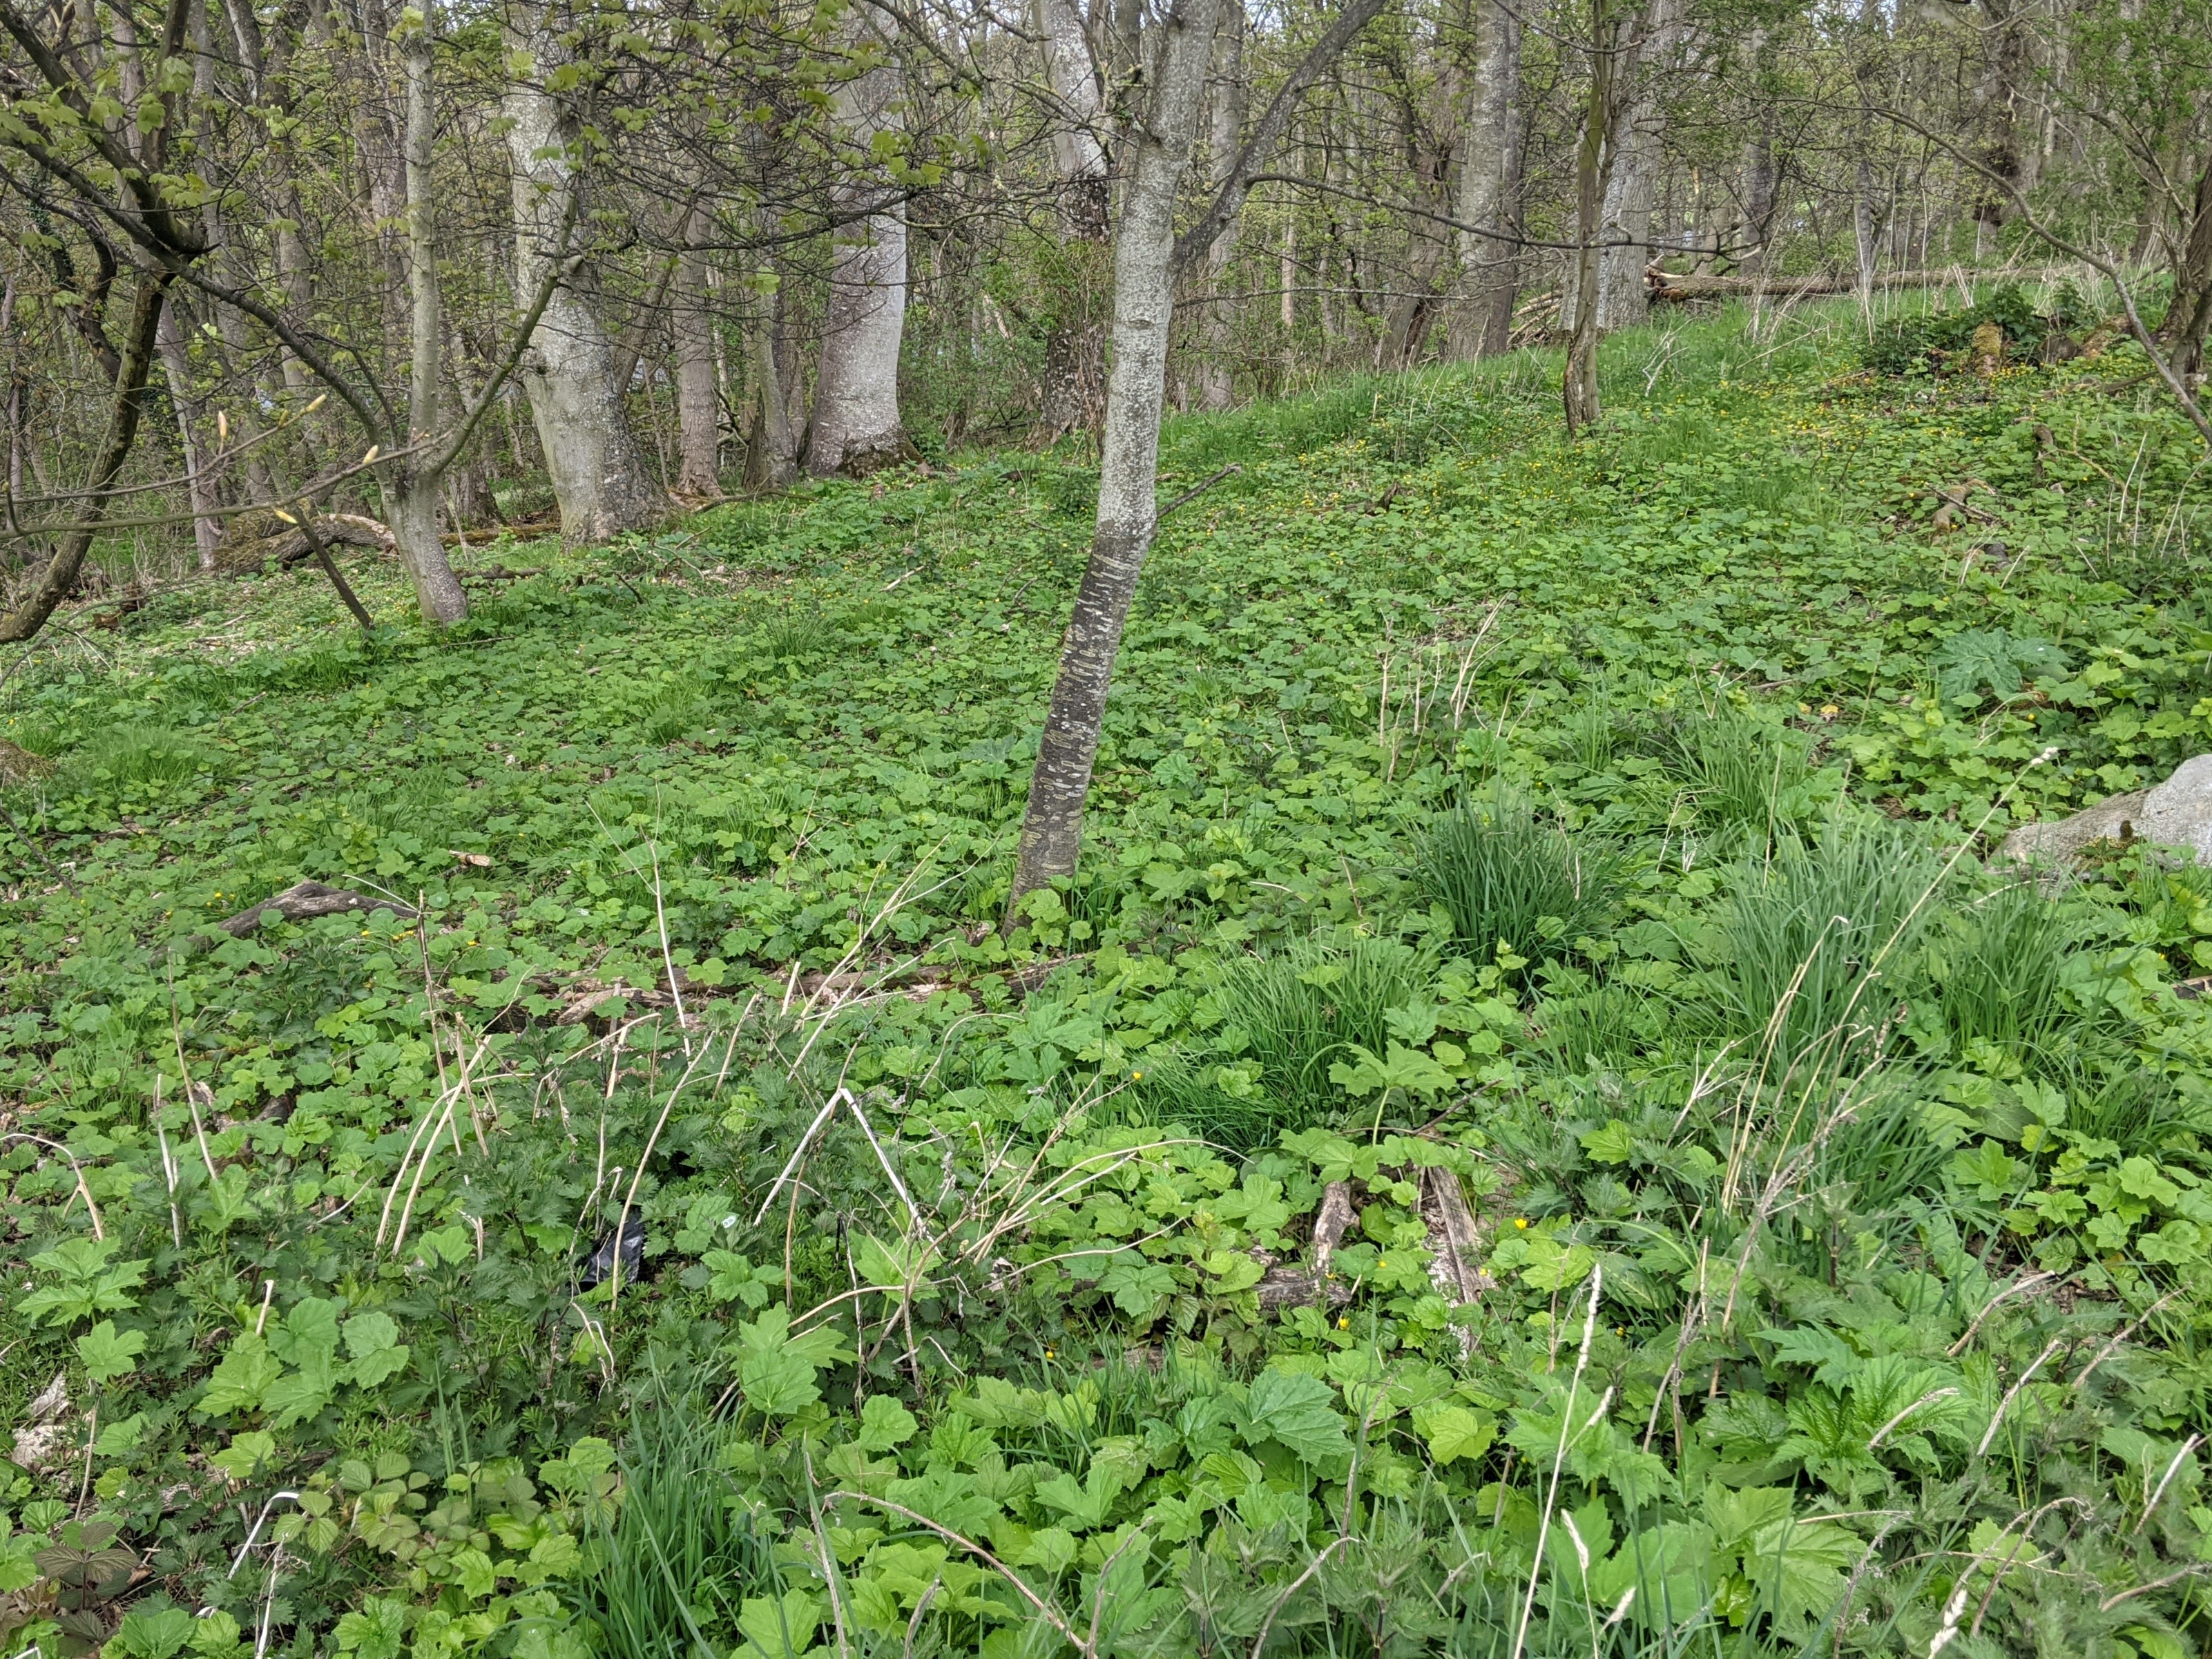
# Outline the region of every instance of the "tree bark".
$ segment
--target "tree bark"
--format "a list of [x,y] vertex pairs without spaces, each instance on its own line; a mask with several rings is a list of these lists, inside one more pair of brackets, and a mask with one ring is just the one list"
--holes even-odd
[[836,210],[845,222],[834,235],[826,319],[805,465],[811,475],[862,475],[915,457],[898,411],[898,375],[908,291],[906,211],[897,188],[879,176],[871,159],[877,137],[902,130],[902,74],[871,22],[863,17],[854,33],[861,50],[883,53],[880,60],[845,81],[834,95],[840,134],[856,155],[853,174],[832,193]]
[[1146,118],[1131,127],[1133,164],[1115,236],[1112,348],[1094,543],[1068,628],[1031,784],[1007,913],[1011,927],[1027,894],[1073,872],[1080,846],[1084,810],[1116,653],[1139,573],[1154,534],[1158,436],[1174,298],[1175,204],[1194,136],[1223,0],[1176,0],[1164,21]]
[[1648,320],[1644,270],[1650,260],[1650,229],[1660,156],[1656,102],[1647,87],[1627,104],[1616,139],[1616,158],[1599,223],[1603,241],[1597,284],[1596,323],[1601,334]]
[[763,313],[746,335],[755,408],[745,459],[744,484],[754,491],[787,489],[798,480],[797,436],[792,422],[777,344],[784,302],[773,267],[763,273]]
[[1597,289],[1601,261],[1599,220],[1612,161],[1610,143],[1619,76],[1618,46],[1621,32],[1616,19],[1608,15],[1606,0],[1591,0],[1592,39],[1590,82],[1577,156],[1577,246],[1570,297],[1572,307],[1571,333],[1563,381],[1563,400],[1566,428],[1571,437],[1601,416],[1597,350],[1599,333],[1596,305],[1586,301]]
[[[1237,156],[1245,116],[1244,15],[1240,5],[1231,5],[1222,17],[1215,40],[1215,71],[1211,97],[1208,148],[1215,190],[1226,185]],[[1237,244],[1241,215],[1213,242],[1206,252],[1204,279],[1206,296],[1202,336],[1205,343],[1198,374],[1200,407],[1211,410],[1226,410],[1233,401],[1234,313],[1231,299],[1219,291]]]
[[[432,50],[428,31],[418,26],[400,46],[406,87],[403,168],[409,332],[408,447],[426,442],[437,434],[443,368],[444,327],[435,246],[434,183],[432,168],[434,121]],[[469,610],[467,599],[445,556],[438,512],[444,469],[420,455],[402,453],[377,468],[379,486],[397,551],[411,580],[423,620],[441,627],[465,619]]]
[[713,498],[720,495],[719,462],[720,410],[715,380],[713,318],[709,303],[708,261],[696,245],[708,234],[711,217],[703,207],[694,207],[684,228],[684,246],[678,257],[670,319],[673,338],[679,443],[678,492],[689,496]]
[[212,569],[223,532],[220,519],[215,515],[211,480],[206,476],[204,454],[195,420],[189,362],[184,339],[174,317],[174,299],[166,300],[157,329],[157,349],[162,362],[185,462],[187,501],[193,514],[193,531],[198,568]]
[[1100,78],[1084,22],[1073,0],[1035,0],[1035,23],[1040,38],[1048,87],[1054,106],[1051,147],[1060,191],[1056,211],[1061,266],[1049,305],[1042,390],[1042,421],[1048,438],[1096,427],[1102,415],[1104,390],[1104,324],[1102,291],[1108,287],[1109,158],[1103,141],[1105,112]]
[[[561,518],[564,541],[573,545],[599,542],[659,520],[669,506],[631,429],[623,386],[615,381],[615,344],[594,308],[592,286],[580,261],[561,282],[544,311],[520,369]],[[508,43],[529,64],[511,81],[504,104],[512,164],[518,307],[536,294],[574,216],[572,196],[582,188],[573,166],[579,139],[574,115],[546,83],[563,53],[550,0],[525,7]]]
[[2173,264],[2174,284],[2172,296],[2159,331],[2159,343],[2167,352],[2176,374],[2188,380],[2203,375],[2208,329],[2212,329],[2212,157],[2208,157],[2200,173],[2193,198],[2191,217],[2185,235],[2177,239],[2178,251]]
[[1459,233],[1457,252],[1462,298],[1448,324],[1448,352],[1457,362],[1501,353],[1508,349],[1512,308],[1518,289],[1519,253],[1510,239],[1516,229],[1522,155],[1521,96],[1522,31],[1517,8],[1501,0],[1479,0],[1472,10],[1477,45],[1470,111],[1462,131],[1454,217],[1462,225],[1480,228]]

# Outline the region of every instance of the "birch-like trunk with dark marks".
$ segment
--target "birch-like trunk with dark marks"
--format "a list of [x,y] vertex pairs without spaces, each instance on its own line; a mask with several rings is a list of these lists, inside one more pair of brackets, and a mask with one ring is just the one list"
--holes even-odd
[[1012,924],[1029,893],[1073,872],[1081,841],[1084,811],[1115,658],[1136,585],[1155,530],[1158,435],[1174,299],[1175,205],[1195,135],[1222,0],[1177,0],[1163,23],[1149,106],[1130,131],[1131,169],[1114,239],[1114,314],[1094,544],[1066,632],[1031,784],[1007,913]]

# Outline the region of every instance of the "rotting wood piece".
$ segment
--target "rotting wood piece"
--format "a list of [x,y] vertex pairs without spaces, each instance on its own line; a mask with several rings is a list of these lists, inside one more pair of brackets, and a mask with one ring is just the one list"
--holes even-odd
[[1329,1182],[1316,1217],[1309,1259],[1304,1267],[1287,1264],[1271,1267],[1255,1288],[1261,1311],[1272,1312],[1320,1302],[1335,1307],[1351,1300],[1352,1286],[1328,1271],[1332,1255],[1354,1218],[1348,1182]]
[[272,911],[282,920],[297,921],[331,915],[383,910],[410,921],[416,917],[416,910],[387,899],[369,896],[310,879],[305,880],[218,923],[222,931],[240,938],[258,927]]
[[[1420,1212],[1427,1231],[1431,1280],[1445,1300],[1455,1308],[1480,1301],[1497,1283],[1480,1263],[1486,1251],[1488,1229],[1478,1221],[1468,1206],[1460,1176],[1450,1170],[1431,1167],[1420,1171]],[[1475,1345],[1473,1329],[1462,1328],[1459,1338],[1462,1354],[1471,1356]]]

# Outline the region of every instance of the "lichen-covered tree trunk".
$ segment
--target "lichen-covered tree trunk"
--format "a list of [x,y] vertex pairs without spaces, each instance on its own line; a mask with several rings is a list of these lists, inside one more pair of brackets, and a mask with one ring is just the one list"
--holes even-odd
[[[907,224],[904,201],[870,161],[877,136],[898,131],[902,123],[902,76],[895,58],[888,56],[839,87],[835,98],[841,135],[855,156],[852,174],[832,194],[842,225],[834,236],[826,317],[805,463],[809,473],[861,475],[915,457],[899,414],[898,375],[908,289]],[[883,49],[865,17],[854,32],[863,46]]]
[[1009,903],[1010,921],[1027,894],[1073,872],[1080,845],[1083,816],[1116,653],[1143,563],[1155,532],[1158,436],[1174,298],[1175,205],[1195,133],[1222,0],[1177,0],[1164,21],[1147,110],[1130,134],[1133,163],[1114,239],[1114,314],[1094,544],[1068,626],[1034,771]]
[[[610,332],[597,313],[588,261],[579,261],[548,301],[520,368],[567,543],[588,544],[651,524],[665,515],[668,503],[630,427],[623,387],[616,382],[617,351]],[[505,97],[516,243],[515,290],[519,307],[538,292],[550,264],[568,262],[580,183],[574,169],[578,141],[573,115],[545,82],[563,56],[550,5],[524,7],[509,39],[519,62]]]

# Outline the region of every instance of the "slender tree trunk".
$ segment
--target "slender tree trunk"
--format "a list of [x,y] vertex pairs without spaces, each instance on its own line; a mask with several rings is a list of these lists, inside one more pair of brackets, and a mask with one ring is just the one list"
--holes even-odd
[[1873,198],[1875,186],[1871,167],[1863,156],[1856,164],[1854,203],[1854,231],[1858,280],[1862,297],[1871,295],[1875,272],[1877,242]]
[[[1244,18],[1241,5],[1232,4],[1224,10],[1215,41],[1215,72],[1211,96],[1208,149],[1214,188],[1218,191],[1227,183],[1239,150],[1245,115]],[[1206,302],[1202,334],[1205,343],[1199,367],[1200,406],[1209,410],[1224,410],[1233,403],[1234,313],[1232,301],[1220,290],[1235,252],[1242,215],[1207,249],[1204,276]]]
[[1094,544],[1069,624],[1034,772],[1007,912],[1011,925],[1026,894],[1074,871],[1080,845],[1084,811],[1116,653],[1142,565],[1154,535],[1158,437],[1174,296],[1175,205],[1196,130],[1222,0],[1177,0],[1164,22],[1147,110],[1129,133],[1133,161],[1115,232],[1112,349]]
[[[842,472],[855,477],[914,458],[916,453],[902,424],[898,400],[898,377],[908,283],[906,210],[896,188],[878,175],[871,157],[877,136],[897,132],[902,123],[903,77],[895,58],[886,54],[880,63],[845,82],[835,94],[839,130],[858,156],[854,173],[832,195],[843,226],[834,236],[824,336],[818,362],[815,403],[805,459],[806,470],[817,477]],[[883,49],[871,22],[864,17],[855,32],[860,45]]]
[[[666,513],[667,501],[633,434],[626,404],[627,387],[616,383],[616,344],[596,312],[587,265],[580,264],[555,291],[533,335],[521,371],[568,544],[587,544],[655,522]],[[546,82],[562,64],[562,50],[550,0],[525,6],[509,46],[529,63],[510,82],[504,104],[512,164],[518,307],[537,293],[550,261],[564,258],[581,186],[573,170],[578,140],[574,118]]]
[[1477,42],[1470,110],[1462,131],[1454,216],[1462,226],[1480,228],[1459,232],[1457,249],[1461,298],[1448,323],[1448,353],[1456,362],[1502,352],[1508,348],[1512,309],[1518,289],[1519,253],[1510,239],[1517,228],[1523,119],[1521,105],[1521,24],[1517,8],[1501,0],[1479,0],[1471,11]]
[[[426,30],[418,27],[402,45],[406,98],[403,157],[409,314],[409,447],[437,436],[443,368],[444,325],[436,258],[432,143],[434,134],[431,43]],[[378,469],[379,484],[398,553],[413,583],[422,617],[434,625],[449,625],[468,617],[468,601],[444,554],[438,511],[444,472],[418,456],[401,454]]]
[[74,586],[108,502],[107,495],[132,447],[142,412],[143,396],[155,352],[156,338],[170,274],[157,269],[141,272],[110,398],[106,433],[75,508],[80,523],[63,536],[30,592],[14,611],[0,616],[0,643],[21,642],[33,637]]
[[719,467],[720,411],[715,381],[714,321],[709,305],[707,257],[695,246],[709,233],[710,216],[704,208],[694,208],[684,227],[684,247],[678,258],[670,319],[673,338],[679,440],[678,493],[693,497],[714,497],[720,495]]
[[1076,0],[1035,0],[1035,21],[1042,45],[1047,82],[1054,107],[1050,143],[1060,189],[1057,214],[1062,267],[1056,291],[1048,299],[1041,416],[1048,438],[1097,427],[1104,394],[1104,291],[1108,287],[1109,161],[1103,140],[1106,115],[1097,67]]
[[1597,352],[1599,307],[1590,299],[1597,291],[1601,261],[1600,216],[1612,160],[1608,143],[1615,103],[1614,88],[1619,76],[1618,46],[1620,31],[1616,20],[1608,15],[1606,0],[1591,0],[1592,60],[1589,88],[1577,158],[1577,248],[1570,298],[1572,307],[1571,334],[1563,381],[1563,398],[1567,430],[1571,436],[1601,417]]
[[221,521],[213,513],[214,502],[195,420],[189,362],[182,333],[175,320],[173,299],[165,302],[156,337],[185,459],[186,496],[193,514],[193,528],[198,564],[203,569],[211,568],[223,534]]

